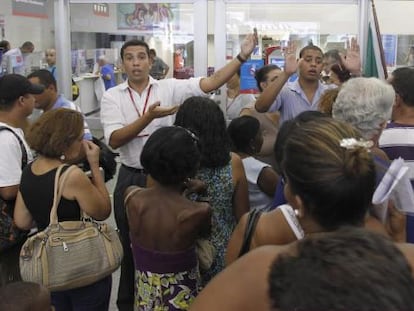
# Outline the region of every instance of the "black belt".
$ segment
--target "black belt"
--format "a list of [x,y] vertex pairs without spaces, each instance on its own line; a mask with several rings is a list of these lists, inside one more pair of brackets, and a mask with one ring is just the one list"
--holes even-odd
[[140,174],[146,174],[144,170],[145,169],[140,169],[127,166],[123,164],[121,164],[121,168],[122,167],[128,171],[133,173]]

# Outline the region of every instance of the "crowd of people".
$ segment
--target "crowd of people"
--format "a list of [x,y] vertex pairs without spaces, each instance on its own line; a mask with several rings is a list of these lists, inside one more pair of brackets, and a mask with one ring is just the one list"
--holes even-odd
[[[359,46],[354,38],[343,53],[332,51],[325,53],[312,43],[298,51],[292,42],[285,48],[285,69],[269,64],[257,71],[255,76],[260,94],[246,104],[234,104],[238,97],[240,68],[249,58],[257,44],[256,34],[249,34],[242,40],[239,54],[211,76],[186,79],[165,79],[168,68],[159,63],[158,74],[150,73],[157,57],[145,41],[135,40],[126,41],[119,52],[127,79],[123,83],[107,88],[101,99],[101,119],[105,140],[110,147],[119,151],[119,170],[113,197],[113,211],[124,251],[116,303],[119,311],[148,310],[411,310],[414,288],[414,217],[403,213],[397,196],[392,196],[379,215],[380,206],[373,203],[373,197],[394,160],[402,156],[408,167],[408,178],[414,186],[414,141],[411,133],[414,126],[414,68],[396,68],[388,82],[362,76]],[[110,196],[99,168],[99,147],[94,144],[85,119],[78,107],[58,94],[54,66],[47,70],[38,70],[26,77],[11,73],[0,78],[0,127],[0,149],[0,195],[10,208],[16,226],[25,232],[35,229],[42,232],[48,225],[55,176],[59,166],[88,161],[91,172],[90,178],[78,167],[69,172],[58,210],[58,220],[77,220],[84,213],[99,221],[104,221],[112,211]],[[18,266],[21,241],[0,253],[0,310],[27,310],[27,306],[38,306],[36,310],[91,310],[108,311],[112,281],[109,275],[84,287],[50,292],[41,284],[20,281]],[[227,94],[234,102],[223,109],[209,97],[211,92],[229,82],[235,92]],[[35,107],[43,111],[37,119],[26,121]],[[414,206],[407,206],[403,210],[414,210]],[[289,80],[297,72],[298,79]]]

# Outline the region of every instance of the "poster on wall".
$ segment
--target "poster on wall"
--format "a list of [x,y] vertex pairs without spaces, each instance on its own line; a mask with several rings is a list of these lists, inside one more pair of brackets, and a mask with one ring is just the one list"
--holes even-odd
[[397,57],[396,53],[397,49],[397,35],[382,35],[382,40],[383,46],[386,65],[386,66],[391,67],[397,66],[396,65],[396,57]]
[[109,17],[109,5],[104,3],[95,3],[97,4],[93,4],[93,14],[98,16]]
[[174,14],[173,9],[177,7],[177,4],[159,3],[137,3],[133,4],[117,4],[117,21],[118,29],[125,29],[149,31],[161,30],[166,31],[178,30],[177,16]]
[[48,18],[47,9],[47,0],[35,0],[37,1],[29,0],[12,0],[12,14],[14,15],[21,16],[47,19]]
[[257,83],[255,77],[256,71],[262,67],[264,66],[264,60],[260,59],[249,59],[241,66],[240,73],[240,93],[245,94],[256,94],[260,93],[260,92],[257,87]]

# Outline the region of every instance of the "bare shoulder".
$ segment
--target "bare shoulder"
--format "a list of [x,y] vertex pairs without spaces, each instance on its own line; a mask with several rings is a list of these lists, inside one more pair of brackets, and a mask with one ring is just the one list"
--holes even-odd
[[234,163],[238,164],[236,163],[241,163],[241,159],[239,155],[237,153],[231,152],[231,158],[232,164]]
[[266,245],[270,244],[275,245],[284,245],[293,242],[297,240],[286,219],[280,209],[275,209],[275,210],[262,214],[258,221],[256,228],[256,233],[253,238],[252,246],[257,247],[262,245]]
[[[414,270],[414,244],[406,243],[396,243],[395,245],[397,246],[404,255],[410,265],[412,269],[413,272]],[[414,276],[414,271],[413,274]]]
[[189,201],[188,203],[184,205],[182,210],[178,215],[178,221],[181,222],[191,221],[192,220],[199,219],[201,220],[210,217],[211,213],[211,207],[209,203],[205,202],[195,202]]
[[92,184],[90,180],[80,168],[75,165],[71,165],[63,174],[67,173],[66,178],[65,185],[63,193],[64,197],[68,199],[73,199],[76,193],[84,191],[89,191]]
[[252,251],[243,256],[231,264],[214,278],[204,289],[195,300],[190,309],[198,311],[203,310],[219,310],[236,311],[251,310],[253,311],[270,310],[270,302],[267,295],[268,289],[268,276],[271,265],[278,255],[286,250],[288,246],[263,246]]
[[231,152],[231,164],[233,172],[233,175],[237,175],[241,173],[239,172],[243,172],[244,174],[244,169],[242,161],[240,157],[240,156],[233,152]]
[[134,186],[129,186],[125,191],[124,195],[124,199],[128,199],[126,198],[131,197],[143,191],[146,188],[143,188],[138,186],[132,185]]

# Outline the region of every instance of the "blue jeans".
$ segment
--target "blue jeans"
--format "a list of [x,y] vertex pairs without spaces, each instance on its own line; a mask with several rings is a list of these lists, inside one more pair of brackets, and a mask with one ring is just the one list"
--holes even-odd
[[54,292],[51,293],[52,304],[55,308],[56,311],[107,311],[109,307],[112,283],[112,277],[111,275],[90,285],[69,290]]

